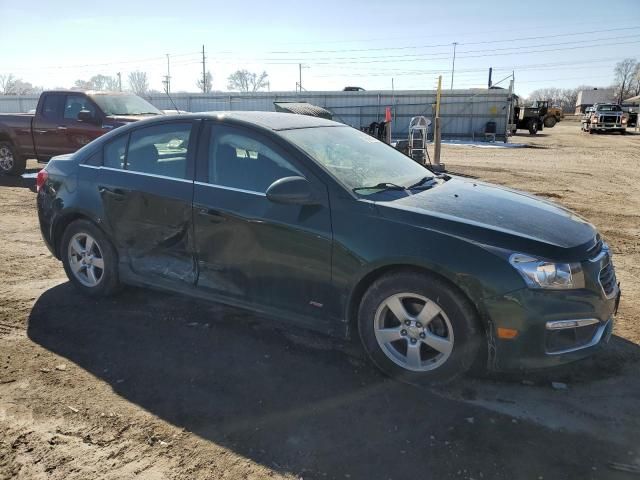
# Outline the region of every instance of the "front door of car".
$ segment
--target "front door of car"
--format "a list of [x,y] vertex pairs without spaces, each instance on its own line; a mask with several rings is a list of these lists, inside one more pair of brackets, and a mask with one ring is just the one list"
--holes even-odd
[[[196,247],[199,268],[198,287],[216,297],[230,299],[236,304],[249,306],[265,311],[285,312],[306,319],[326,318],[324,307],[328,304],[331,278],[331,252],[332,234],[330,212],[326,186],[301,165],[298,158],[272,137],[249,128],[211,122],[205,129],[207,141],[198,158],[198,175],[194,190],[194,219]],[[274,203],[267,199],[265,192],[274,181],[288,176],[303,176],[310,182],[315,200],[315,205],[288,205]]]
[[176,282],[187,286],[194,285],[196,277],[195,261],[193,254],[192,206],[195,139],[199,122],[185,121],[175,121],[138,128],[105,144],[103,155],[103,164],[99,174],[99,190],[104,210],[105,219],[119,254],[122,272],[134,274],[140,280],[151,283]]
[[54,93],[44,93],[33,121],[33,136],[38,160],[43,161],[47,161],[53,156],[68,153],[65,144],[66,140],[59,129],[62,123],[62,118],[65,100],[65,94],[60,92]]

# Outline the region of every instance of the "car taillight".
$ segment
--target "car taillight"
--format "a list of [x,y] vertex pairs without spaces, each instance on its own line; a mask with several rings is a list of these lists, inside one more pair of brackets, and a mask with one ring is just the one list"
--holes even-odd
[[40,190],[44,185],[48,178],[48,173],[45,168],[42,168],[38,173],[36,179],[36,189],[39,193]]

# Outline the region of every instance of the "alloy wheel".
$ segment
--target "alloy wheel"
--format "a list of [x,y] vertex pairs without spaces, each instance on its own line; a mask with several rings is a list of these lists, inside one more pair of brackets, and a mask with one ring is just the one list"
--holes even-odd
[[400,367],[412,371],[421,372],[433,370],[442,365],[450,356],[453,350],[454,342],[453,328],[449,319],[440,306],[426,297],[413,293],[399,293],[389,297],[382,302],[377,310],[374,320],[374,332],[378,344],[387,357]]
[[82,232],[74,235],[71,239],[68,246],[68,258],[70,268],[75,278],[83,285],[91,288],[97,286],[102,280],[104,276],[104,261],[101,248],[92,236],[86,233]]
[[2,145],[0,148],[0,170],[5,172],[9,172],[13,168],[14,164],[14,158],[12,150],[6,145]]

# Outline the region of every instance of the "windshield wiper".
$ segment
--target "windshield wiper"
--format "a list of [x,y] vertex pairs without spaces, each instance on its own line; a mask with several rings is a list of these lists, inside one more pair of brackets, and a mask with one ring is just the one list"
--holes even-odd
[[372,186],[366,186],[358,187],[351,189],[355,192],[362,190],[380,190],[384,191],[389,190],[406,190],[406,187],[401,186],[390,182],[382,182]]
[[[422,178],[417,182],[407,187],[406,188],[410,190],[421,186],[427,182],[436,179],[432,176],[426,176]],[[429,187],[431,186],[430,184]]]

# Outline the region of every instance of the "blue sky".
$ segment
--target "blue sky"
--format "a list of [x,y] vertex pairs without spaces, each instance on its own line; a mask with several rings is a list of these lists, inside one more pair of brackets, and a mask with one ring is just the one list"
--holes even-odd
[[201,72],[201,47],[205,45],[208,69],[213,73],[215,89],[226,90],[228,74],[239,68],[269,73],[271,90],[293,90],[299,74],[298,63],[303,63],[302,84],[307,90],[336,90],[348,85],[357,85],[369,90],[391,88],[392,77],[396,89],[432,89],[442,73],[445,87],[450,87],[452,43],[458,41],[454,88],[485,87],[488,68],[494,66],[494,82],[515,70],[516,92],[524,96],[538,87],[569,87],[581,84],[608,85],[613,79],[613,65],[624,57],[640,58],[640,0],[500,2],[468,1],[312,1],[191,1],[111,1],[107,2],[43,1],[20,2],[0,0],[0,59],[0,74],[10,73],[44,88],[70,87],[77,78],[86,79],[95,74],[123,75],[123,83],[131,70],[147,71],[152,89],[161,89],[167,53],[171,56],[172,91],[197,91],[195,83]]

